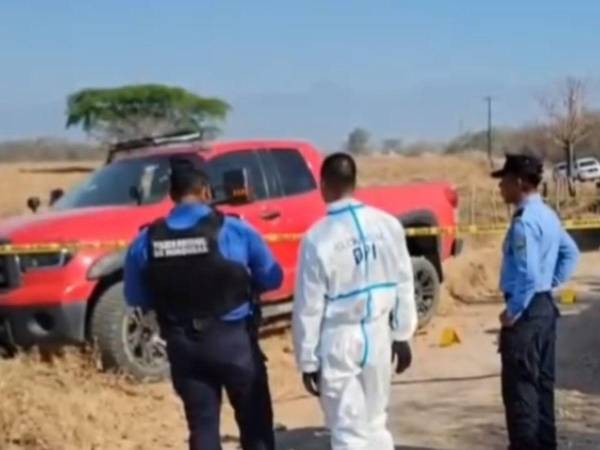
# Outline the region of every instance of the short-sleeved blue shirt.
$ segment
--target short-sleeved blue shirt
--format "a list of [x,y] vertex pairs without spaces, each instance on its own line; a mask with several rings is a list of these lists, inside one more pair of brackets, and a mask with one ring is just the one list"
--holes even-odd
[[518,318],[529,305],[536,293],[548,292],[566,281],[572,274],[578,261],[579,251],[574,241],[562,226],[558,217],[543,201],[540,195],[536,194],[526,198],[518,207],[504,243],[500,285],[507,302],[507,311],[511,317]]

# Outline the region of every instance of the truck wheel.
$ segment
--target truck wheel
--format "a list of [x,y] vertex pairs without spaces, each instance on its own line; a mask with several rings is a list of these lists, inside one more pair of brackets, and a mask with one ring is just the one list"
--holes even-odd
[[440,296],[440,281],[438,273],[434,265],[429,260],[424,257],[411,258],[413,267],[414,279],[415,295],[418,317],[418,324],[419,328],[423,327],[428,324],[436,313],[439,304]]
[[160,338],[158,325],[152,313],[144,314],[137,308],[131,308],[126,305],[123,294],[123,283],[121,282],[112,286],[101,295],[92,314],[91,327],[91,333],[99,351],[103,369],[108,370],[115,370],[126,373],[141,381],[158,381],[168,376],[169,370],[165,342]]

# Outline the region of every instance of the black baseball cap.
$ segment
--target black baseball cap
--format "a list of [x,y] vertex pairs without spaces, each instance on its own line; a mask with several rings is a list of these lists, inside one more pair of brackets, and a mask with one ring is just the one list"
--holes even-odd
[[541,176],[543,172],[543,164],[541,160],[535,156],[523,154],[507,154],[504,166],[499,170],[492,172],[491,176],[495,178],[501,178],[508,174],[520,177],[535,176]]

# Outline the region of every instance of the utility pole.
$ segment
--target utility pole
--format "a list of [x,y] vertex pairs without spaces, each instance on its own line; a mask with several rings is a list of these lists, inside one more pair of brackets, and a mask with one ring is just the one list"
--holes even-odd
[[484,98],[487,103],[487,122],[488,120],[487,127],[487,153],[490,167],[493,171],[494,167],[492,153],[492,96],[488,96]]

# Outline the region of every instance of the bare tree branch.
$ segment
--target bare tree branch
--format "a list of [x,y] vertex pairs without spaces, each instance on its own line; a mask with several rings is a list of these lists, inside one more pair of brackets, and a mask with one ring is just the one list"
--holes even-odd
[[584,81],[571,77],[566,79],[557,96],[544,97],[539,99],[540,104],[546,113],[549,120],[549,130],[554,140],[560,145],[570,144],[574,146],[579,142],[586,137],[590,130],[591,122],[588,117],[585,105],[586,101],[586,87]]
[[541,106],[546,113],[548,120],[548,130],[554,142],[564,150],[567,167],[567,173],[569,180],[569,189],[574,196],[575,191],[572,185],[573,177],[574,149],[576,145],[584,139],[591,132],[592,120],[586,109],[586,86],[584,81],[570,76],[564,82],[556,95],[542,97],[538,99]]

